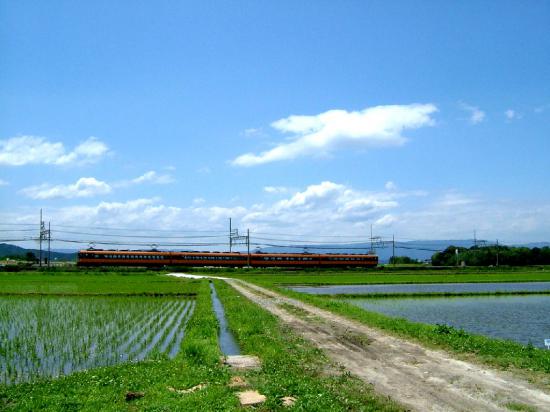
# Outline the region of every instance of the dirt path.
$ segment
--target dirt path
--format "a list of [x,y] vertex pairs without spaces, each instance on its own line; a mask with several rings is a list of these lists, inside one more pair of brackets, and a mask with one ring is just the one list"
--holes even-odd
[[366,382],[372,384],[377,392],[389,396],[406,407],[418,411],[507,411],[506,404],[513,403],[531,407],[522,410],[550,411],[550,395],[507,373],[454,359],[446,352],[427,349],[418,344],[387,335],[381,331],[347,319],[343,317],[249,283],[238,280],[224,279],[241,294],[275,315],[301,335],[323,349],[327,356]]

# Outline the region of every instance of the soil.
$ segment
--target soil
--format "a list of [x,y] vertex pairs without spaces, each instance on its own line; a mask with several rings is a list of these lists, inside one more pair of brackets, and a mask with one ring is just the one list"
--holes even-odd
[[407,409],[419,411],[502,411],[520,407],[525,410],[550,411],[550,395],[524,380],[507,372],[459,360],[444,351],[427,349],[419,344],[389,335],[382,331],[348,319],[330,312],[243,281],[225,278],[225,280],[241,294],[278,317],[298,334],[312,342],[324,351],[328,357],[367,383],[372,384],[376,392],[390,397],[401,404]]

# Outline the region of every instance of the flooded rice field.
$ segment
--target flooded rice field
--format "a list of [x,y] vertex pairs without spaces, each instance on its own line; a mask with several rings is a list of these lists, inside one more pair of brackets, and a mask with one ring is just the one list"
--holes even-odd
[[376,294],[399,293],[482,293],[505,292],[517,292],[521,291],[532,292],[550,291],[550,282],[515,282],[511,283],[449,283],[427,284],[389,284],[367,285],[342,285],[320,286],[288,286],[288,288],[299,292],[311,294]]
[[509,339],[524,344],[532,343],[535,347],[544,348],[544,339],[550,339],[550,317],[548,313],[550,306],[550,295],[523,295],[521,296],[494,296],[472,297],[402,298],[372,299],[345,299],[345,301],[370,311],[380,312],[389,316],[405,318],[412,321],[433,324],[446,324],[473,333],[495,338]]
[[191,299],[132,297],[0,297],[0,384],[10,384],[28,381],[40,377],[53,377],[99,366],[106,366],[128,361],[138,361],[161,354],[172,358],[177,355],[184,337],[185,325],[193,312],[195,301]]

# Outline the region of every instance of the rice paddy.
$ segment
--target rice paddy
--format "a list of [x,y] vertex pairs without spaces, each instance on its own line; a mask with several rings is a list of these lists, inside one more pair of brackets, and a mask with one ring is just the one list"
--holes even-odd
[[179,351],[184,337],[185,327],[194,310],[195,300],[190,298],[160,297],[28,297],[0,296],[0,384],[12,384],[29,381],[44,377],[54,377],[96,367],[113,365],[121,362],[136,361],[158,357],[174,358]]

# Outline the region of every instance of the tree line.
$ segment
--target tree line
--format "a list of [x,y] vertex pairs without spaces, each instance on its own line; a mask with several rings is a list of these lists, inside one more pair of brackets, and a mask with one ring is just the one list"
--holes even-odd
[[450,246],[443,251],[435,253],[431,258],[433,266],[451,266],[464,264],[468,266],[491,266],[502,265],[513,266],[536,265],[550,265],[550,247],[537,248],[500,246],[492,245],[494,246],[474,246],[469,248]]

